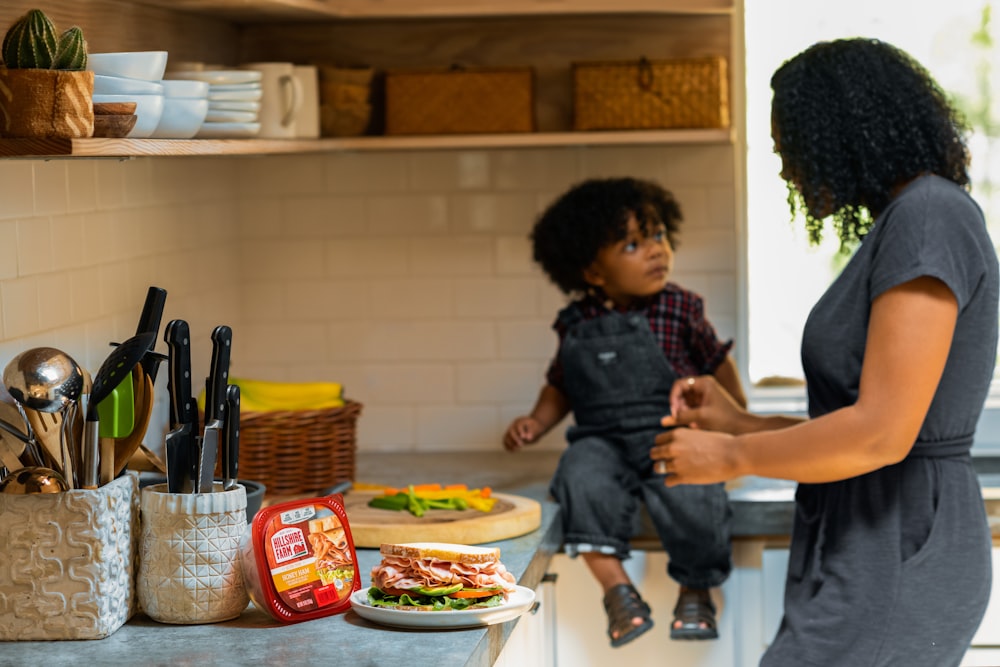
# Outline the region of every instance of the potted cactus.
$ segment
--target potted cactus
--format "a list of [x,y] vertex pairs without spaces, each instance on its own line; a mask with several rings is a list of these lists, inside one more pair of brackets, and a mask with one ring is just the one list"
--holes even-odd
[[0,46],[3,65],[0,69],[0,137],[37,138],[65,137],[72,138],[92,136],[94,123],[92,100],[94,73],[86,70],[87,48],[81,28],[75,26],[58,35],[51,20],[40,9],[32,9],[10,26]]

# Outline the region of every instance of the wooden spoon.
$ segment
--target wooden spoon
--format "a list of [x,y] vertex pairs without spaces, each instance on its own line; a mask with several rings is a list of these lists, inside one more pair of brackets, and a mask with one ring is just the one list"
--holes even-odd
[[126,467],[141,444],[146,432],[150,419],[153,406],[153,379],[143,371],[141,365],[136,367],[135,371],[138,375],[135,392],[135,424],[131,433],[123,438],[116,438],[114,449],[115,475],[120,474]]

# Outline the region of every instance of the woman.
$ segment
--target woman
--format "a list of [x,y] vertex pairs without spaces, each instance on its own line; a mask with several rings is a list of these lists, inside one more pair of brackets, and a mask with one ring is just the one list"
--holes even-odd
[[897,48],[875,40],[851,39],[816,44],[783,65],[773,76],[772,133],[793,207],[803,210],[812,239],[820,237],[824,218],[831,217],[844,246],[859,246],[847,266],[814,307],[805,325],[801,354],[808,389],[809,419],[754,415],[741,409],[710,376],[680,379],[671,392],[672,416],[663,419],[664,426],[685,426],[658,435],[651,455],[669,485],[717,483],[747,474],[798,481],[783,623],[761,662],[762,666],[893,665],[940,667],[959,664],[984,614],[990,587],[990,536],[981,493],[969,453],[996,362],[998,311],[998,264],[981,212],[966,192],[969,182],[964,127],[942,91],[921,66]]

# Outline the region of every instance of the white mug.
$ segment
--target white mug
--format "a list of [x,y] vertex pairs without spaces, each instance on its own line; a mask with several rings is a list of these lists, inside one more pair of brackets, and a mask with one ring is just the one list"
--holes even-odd
[[294,75],[294,65],[289,62],[260,62],[243,64],[239,68],[247,70],[255,70],[261,72],[261,86],[262,90],[260,111],[258,118],[260,125],[259,138],[296,138],[296,118],[302,106],[303,94],[300,82]]
[[318,138],[320,134],[319,99],[318,71],[317,67],[309,65],[295,65],[294,70],[294,76],[298,80],[302,93],[302,103],[295,121],[296,127],[296,136],[300,138]]

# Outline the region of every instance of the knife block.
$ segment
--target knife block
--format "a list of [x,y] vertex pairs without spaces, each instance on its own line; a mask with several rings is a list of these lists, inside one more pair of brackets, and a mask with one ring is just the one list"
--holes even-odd
[[134,579],[139,521],[138,475],[128,473],[95,490],[72,490],[56,494],[0,495],[0,641],[103,639],[118,630],[137,610]]

